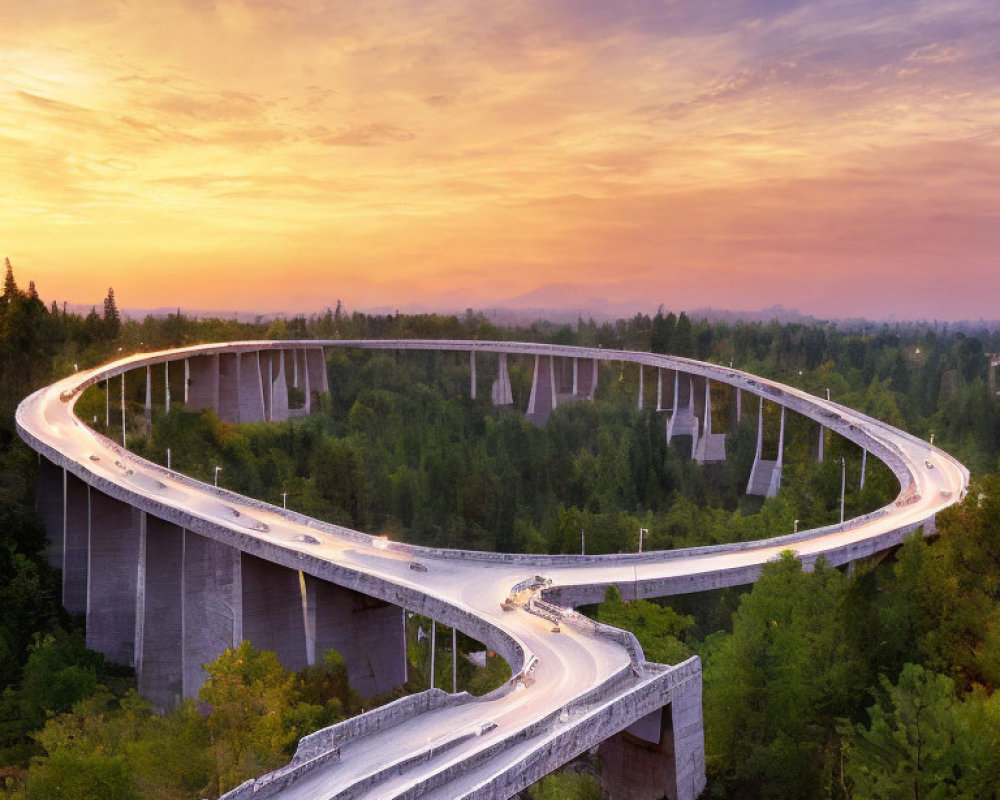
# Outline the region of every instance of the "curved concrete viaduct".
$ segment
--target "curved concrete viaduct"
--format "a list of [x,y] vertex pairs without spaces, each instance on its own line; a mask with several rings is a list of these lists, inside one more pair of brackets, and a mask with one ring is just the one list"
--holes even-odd
[[[970,480],[966,468],[938,448],[846,407],[731,368],[658,354],[512,342],[394,340],[220,343],[134,356],[66,378],[28,397],[17,409],[18,433],[41,455],[38,500],[64,579],[64,602],[71,611],[87,612],[87,644],[136,669],[141,690],[163,706],[195,694],[204,677],[201,666],[244,638],[278,653],[286,667],[301,668],[329,646],[344,653],[352,681],[371,694],[404,682],[405,668],[400,608],[418,612],[484,642],[511,664],[513,678],[483,699],[432,689],[304,738],[291,765],[230,792],[231,798],[506,798],[618,731],[604,770],[617,796],[696,798],[705,784],[699,659],[672,666],[647,663],[633,635],[589,622],[571,607],[603,599],[606,586],[617,583],[626,597],[656,597],[753,582],[765,563],[791,548],[808,567],[820,556],[837,565],[896,545],[912,530],[932,530],[936,512],[962,498]],[[183,399],[188,408],[213,407],[226,421],[280,420],[308,412],[312,394],[328,389],[324,348],[457,351],[470,354],[471,394],[476,396],[478,359],[497,361],[491,392],[494,404],[510,404],[509,355],[535,359],[527,418],[541,425],[558,404],[593,398],[601,359],[640,366],[640,408],[656,379],[656,407],[665,413],[665,436],[691,436],[693,457],[706,462],[725,457],[724,435],[713,429],[712,385],[729,385],[738,418],[745,394],[759,396],[758,420],[766,400],[782,408],[777,458],[764,459],[760,432],[748,493],[773,494],[780,483],[786,408],[818,422],[820,459],[826,429],[836,431],[888,465],[902,486],[893,504],[842,524],[761,541],[686,550],[610,556],[530,556],[421,548],[376,538],[204,484],[136,456],[79,421],[72,410],[84,388],[105,381],[110,395],[120,382],[123,406],[126,373],[145,370],[147,411],[152,407],[153,370],[162,370],[163,407]],[[655,785],[631,779],[625,763],[639,764]],[[297,389],[306,402],[299,410],[288,404]]]

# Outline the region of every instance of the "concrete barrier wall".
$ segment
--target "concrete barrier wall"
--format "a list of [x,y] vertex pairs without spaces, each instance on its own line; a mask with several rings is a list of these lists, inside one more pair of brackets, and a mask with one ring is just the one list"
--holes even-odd
[[[604,702],[578,716],[571,715],[563,721],[561,709],[509,736],[500,739],[493,745],[460,762],[445,767],[411,788],[394,796],[398,800],[415,800],[478,767],[520,743],[538,737],[545,738],[515,764],[501,767],[494,776],[486,779],[476,787],[457,796],[467,800],[493,800],[512,796],[551,772],[556,768],[650,713],[670,703],[674,694],[683,690],[681,684],[697,672],[700,691],[700,663],[696,658],[674,668],[668,668],[648,676],[624,694],[606,698]],[[679,794],[680,800],[694,800],[704,786],[704,769],[693,783],[694,794],[687,790]]]
[[408,696],[303,737],[300,741],[292,760],[287,766],[255,780],[248,781],[223,796],[219,800],[243,800],[251,797],[257,800],[266,800],[276,796],[323,764],[339,758],[341,746],[357,739],[380,733],[405,722],[422,713],[462,705],[475,700],[468,693],[448,694],[439,689],[434,689]]

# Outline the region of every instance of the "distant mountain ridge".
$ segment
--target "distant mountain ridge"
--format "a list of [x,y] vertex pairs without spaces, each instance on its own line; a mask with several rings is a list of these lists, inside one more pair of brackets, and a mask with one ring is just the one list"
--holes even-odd
[[[832,322],[845,327],[862,327],[874,324],[921,323],[946,326],[953,329],[1000,329],[1000,320],[972,320],[954,321],[902,319],[891,316],[883,319],[845,318],[826,319],[778,304],[760,310],[734,310],[711,307],[675,308],[663,303],[664,311],[678,313],[683,311],[693,320],[706,320],[732,324],[740,321],[767,323],[774,321],[783,324],[793,323],[808,324]],[[592,300],[576,308],[518,305],[516,301],[530,298],[534,292],[493,305],[471,309],[498,325],[527,325],[539,321],[567,324],[576,323],[578,319],[593,320],[599,323],[633,317],[639,313],[654,315],[659,306],[638,307],[635,303]],[[327,311],[263,311],[238,309],[206,309],[186,307],[182,305],[151,308],[119,308],[123,319],[143,320],[148,316],[162,318],[179,311],[186,316],[202,319],[216,318],[248,323],[268,323],[276,319],[321,314]],[[356,311],[376,315],[403,313],[412,314],[431,313],[464,315],[468,308],[413,304],[399,307],[384,306],[344,309],[349,313]],[[101,304],[65,303],[68,312],[86,316],[93,309],[101,313]],[[559,287],[545,287],[554,291]]]

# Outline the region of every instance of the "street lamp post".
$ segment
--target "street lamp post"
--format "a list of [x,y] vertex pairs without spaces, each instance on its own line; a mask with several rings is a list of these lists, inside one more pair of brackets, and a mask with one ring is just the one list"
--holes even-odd
[[218,486],[219,477],[219,473],[222,469],[221,466],[216,465],[214,469],[214,484],[217,489]]
[[840,502],[840,523],[843,524],[844,520],[845,492],[846,488],[846,461],[844,457],[842,457],[842,482]]
[[795,519],[793,523],[793,533],[797,533],[800,520],[799,519]]
[[638,552],[642,554],[643,548],[643,541],[644,535],[648,535],[649,531],[647,528],[639,527],[639,543]]
[[283,490],[282,494],[283,506],[284,509],[287,509],[287,498],[288,492]]
[[583,556],[587,555],[587,540],[583,530],[583,524],[580,527],[580,555]]
[[168,470],[171,469],[171,448],[167,447],[166,450],[166,465]]

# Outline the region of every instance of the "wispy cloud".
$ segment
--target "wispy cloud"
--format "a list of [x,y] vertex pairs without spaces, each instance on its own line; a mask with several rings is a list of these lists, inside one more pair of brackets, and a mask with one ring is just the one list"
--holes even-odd
[[[978,317],[1000,286],[989,266],[1000,246],[1000,7],[989,0],[889,0],[875,4],[812,0],[650,0],[469,3],[465,0],[378,0],[364,4],[185,0],[163,4],[46,0],[0,7],[0,100],[7,111],[0,139],[0,246],[54,292],[99,294],[110,281],[135,306],[162,300],[164,271],[197,285],[207,306],[233,301],[234,280],[252,276],[239,301],[259,308],[301,296],[288,287],[290,269],[323,292],[391,305],[422,297],[466,296],[471,304],[565,282],[636,287],[636,300],[697,305],[797,304],[817,313],[846,313],[860,302],[855,282],[866,281],[874,310],[928,313],[936,303]],[[929,289],[945,265],[949,291]]]

